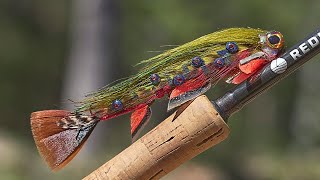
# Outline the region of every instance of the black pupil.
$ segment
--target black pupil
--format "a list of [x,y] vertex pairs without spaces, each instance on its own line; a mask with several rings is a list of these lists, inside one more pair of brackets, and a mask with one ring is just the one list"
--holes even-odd
[[278,44],[280,42],[280,38],[278,36],[274,35],[273,35],[269,37],[268,40],[271,44]]

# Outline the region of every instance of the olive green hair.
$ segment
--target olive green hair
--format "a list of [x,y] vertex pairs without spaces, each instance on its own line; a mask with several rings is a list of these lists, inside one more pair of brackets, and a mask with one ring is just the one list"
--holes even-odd
[[[91,94],[87,95],[85,99],[81,102],[76,111],[100,110],[103,109],[108,113],[112,111],[111,105],[114,100],[117,99],[121,100],[125,108],[133,107],[138,104],[143,103],[150,99],[154,94],[156,90],[161,88],[171,79],[176,75],[182,72],[182,67],[186,66],[191,69],[193,68],[190,63],[193,57],[198,56],[202,58],[206,63],[210,63],[215,58],[219,57],[217,51],[225,49],[226,42],[236,42],[240,51],[249,48],[259,48],[259,35],[267,32],[261,29],[245,28],[231,28],[222,30],[206,35],[177,47],[164,52],[154,57],[142,61],[138,64],[144,66],[138,73],[125,79],[120,82],[116,82],[106,86]],[[158,74],[161,79],[161,83],[156,87],[150,82],[149,78],[151,74]]]

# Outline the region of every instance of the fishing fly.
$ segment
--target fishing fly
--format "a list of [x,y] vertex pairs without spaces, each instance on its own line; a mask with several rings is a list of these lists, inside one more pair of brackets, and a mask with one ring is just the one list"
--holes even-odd
[[89,94],[81,101],[75,104],[75,108],[73,112],[62,110],[48,110],[33,112],[31,115],[31,127],[34,139],[38,149],[41,155],[53,170],[57,170],[65,166],[79,151],[97,124],[101,121],[108,120],[121,115],[131,112],[131,132],[132,140],[137,139],[139,133],[148,122],[152,113],[150,106],[155,100],[169,96],[168,111],[178,107],[190,101],[203,94],[221,80],[231,84],[239,84],[247,79],[270,62],[278,57],[283,52],[284,46],[284,38],[280,32],[249,28],[231,28],[215,32],[201,37],[195,40],[182,45],[139,63],[143,68],[135,75],[129,77],[120,82],[105,86],[96,92]]

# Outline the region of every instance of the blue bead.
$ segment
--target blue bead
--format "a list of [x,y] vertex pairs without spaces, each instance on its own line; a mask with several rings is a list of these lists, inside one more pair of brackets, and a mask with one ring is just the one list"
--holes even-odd
[[224,58],[216,58],[214,61],[214,65],[220,68],[224,66],[225,66],[225,62]]
[[159,84],[161,80],[159,75],[157,74],[151,74],[150,76],[150,80],[153,85],[158,85]]
[[195,57],[193,58],[191,63],[193,67],[198,68],[205,64],[203,60],[204,59],[202,59],[199,57]]
[[179,74],[180,75],[176,75],[173,79],[173,83],[175,86],[179,86],[183,84],[185,81],[185,77],[183,75]]
[[226,43],[226,48],[228,51],[229,52],[232,54],[233,54],[237,52],[238,52],[239,49],[237,43],[233,42],[230,42]]
[[117,100],[114,100],[112,104],[112,108],[115,110],[121,110],[123,108],[123,104],[122,103],[120,100],[116,99]]

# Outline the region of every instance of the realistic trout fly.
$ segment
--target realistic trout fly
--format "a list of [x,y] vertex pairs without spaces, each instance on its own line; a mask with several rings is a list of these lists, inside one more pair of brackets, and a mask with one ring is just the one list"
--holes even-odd
[[282,34],[276,31],[267,31],[259,29],[247,28],[229,28],[209,34],[165,52],[149,59],[143,61],[139,64],[144,66],[138,73],[123,80],[106,86],[91,94],[85,96],[83,100],[75,104],[75,108],[73,112],[62,110],[45,110],[31,113],[31,127],[34,139],[38,149],[41,155],[53,170],[57,170],[65,166],[79,151],[99,121],[111,119],[118,116],[131,112],[131,133],[133,140],[137,138],[140,131],[147,123],[151,116],[151,110],[150,106],[155,100],[169,96],[168,110],[173,109],[203,94],[219,81],[223,80],[228,83],[234,84],[238,84],[244,81],[271,61],[279,56],[283,52],[284,42]]

